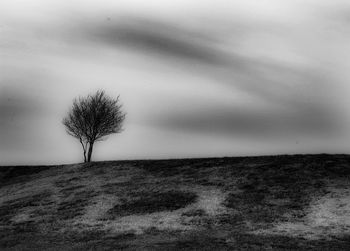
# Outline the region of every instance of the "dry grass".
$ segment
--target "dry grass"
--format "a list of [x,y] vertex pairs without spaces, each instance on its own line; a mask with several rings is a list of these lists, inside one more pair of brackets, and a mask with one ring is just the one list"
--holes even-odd
[[349,188],[350,168],[350,157],[343,155],[297,155],[295,156],[278,156],[235,158],[143,161],[99,162],[66,166],[38,167],[0,167],[0,248],[11,250],[47,250],[114,250],[119,249],[136,250],[343,250],[350,249],[350,192]]

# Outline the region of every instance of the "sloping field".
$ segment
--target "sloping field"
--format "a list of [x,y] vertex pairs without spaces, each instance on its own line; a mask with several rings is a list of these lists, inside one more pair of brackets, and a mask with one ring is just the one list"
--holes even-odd
[[350,250],[350,155],[295,155],[293,156],[275,156],[201,159],[97,162],[92,163],[60,166],[0,167],[0,250],[208,250]]

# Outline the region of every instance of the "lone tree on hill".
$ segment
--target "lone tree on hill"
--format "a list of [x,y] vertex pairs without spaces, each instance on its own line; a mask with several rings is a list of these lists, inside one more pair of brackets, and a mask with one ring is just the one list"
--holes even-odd
[[106,95],[104,91],[100,90],[95,93],[95,94],[84,97],[80,97],[73,101],[73,105],[67,116],[63,120],[62,122],[66,128],[68,134],[78,139],[82,145],[84,157],[84,162],[90,162],[92,154],[93,148],[95,142],[104,140],[106,136],[115,133],[120,133],[122,130],[122,125],[125,118],[126,114],[121,110],[122,106],[119,101],[119,96],[115,99],[112,98]]

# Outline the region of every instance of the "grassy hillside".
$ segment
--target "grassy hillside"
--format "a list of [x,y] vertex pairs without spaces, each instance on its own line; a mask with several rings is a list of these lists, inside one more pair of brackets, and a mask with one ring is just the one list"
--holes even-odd
[[295,155],[293,156],[278,156],[169,160],[117,161],[58,166],[34,166],[0,167],[0,250],[114,250],[118,249],[135,250],[316,250],[350,250],[350,155]]

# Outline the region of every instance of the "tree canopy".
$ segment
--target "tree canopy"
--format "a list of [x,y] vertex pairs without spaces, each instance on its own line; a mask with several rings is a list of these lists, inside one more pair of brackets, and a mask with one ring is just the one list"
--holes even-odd
[[[123,128],[122,127],[126,114],[122,110],[122,105],[120,104],[119,97],[113,98],[107,96],[103,90],[100,90],[95,93],[86,97],[79,97],[73,101],[73,105],[68,114],[62,121],[68,134],[78,139],[82,146],[84,154],[84,162],[90,162],[94,143],[105,139],[108,135],[121,132]],[[86,155],[87,149],[88,151],[88,155]]]

